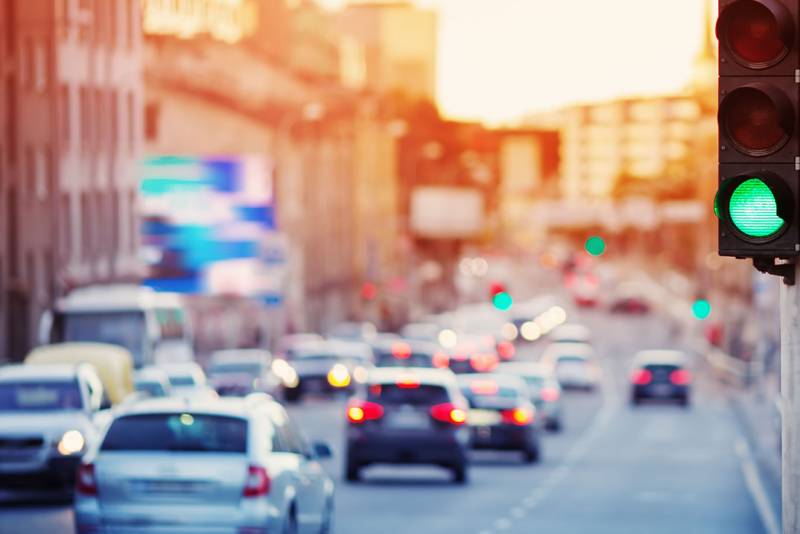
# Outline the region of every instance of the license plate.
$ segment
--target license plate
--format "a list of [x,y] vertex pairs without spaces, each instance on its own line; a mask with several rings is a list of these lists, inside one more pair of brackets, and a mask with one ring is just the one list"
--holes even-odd
[[131,482],[134,490],[140,493],[195,493],[200,492],[207,488],[208,484],[198,481],[174,480],[138,480]]
[[672,390],[671,386],[667,385],[657,385],[653,387],[653,394],[655,395],[662,396],[666,396],[670,394],[671,394]]
[[387,418],[387,425],[393,428],[414,429],[425,428],[429,426],[429,422],[427,417],[417,413],[411,412],[399,412],[401,413],[396,413]]
[[499,423],[500,419],[499,413],[489,410],[469,410],[467,420],[469,425],[481,427],[490,426]]
[[311,392],[321,392],[324,388],[324,382],[319,379],[313,379],[304,381],[303,386],[304,389]]

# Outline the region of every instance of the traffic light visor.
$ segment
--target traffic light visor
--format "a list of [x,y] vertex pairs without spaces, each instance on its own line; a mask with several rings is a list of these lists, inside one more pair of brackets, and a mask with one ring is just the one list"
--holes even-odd
[[778,63],[787,55],[794,38],[794,25],[790,14],[784,5],[773,0],[741,0],[728,5],[720,15],[717,30],[720,41],[729,51],[737,62],[748,68],[761,69],[770,67]]
[[732,191],[728,206],[728,210],[731,223],[745,236],[757,238],[765,238],[775,235],[785,226],[786,221],[778,215],[778,201],[774,192],[765,182],[758,178],[751,178],[742,182]]

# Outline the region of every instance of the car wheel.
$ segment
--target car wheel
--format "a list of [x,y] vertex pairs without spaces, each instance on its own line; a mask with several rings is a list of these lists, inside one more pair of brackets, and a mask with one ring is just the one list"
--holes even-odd
[[332,526],[333,520],[333,505],[330,500],[326,506],[326,508],[319,534],[331,534],[333,530]]
[[561,421],[558,419],[548,419],[545,426],[546,430],[553,432],[560,432],[561,430]]
[[289,388],[285,390],[285,398],[287,402],[291,403],[295,403],[301,401],[302,393],[299,387],[293,388]]
[[360,465],[352,460],[348,460],[346,466],[346,480],[349,482],[356,482],[360,480]]
[[282,534],[298,534],[299,530],[294,507],[293,505],[290,509],[288,516],[283,528]]
[[453,481],[458,484],[466,484],[468,481],[467,470],[466,465],[462,464],[456,466],[452,469]]
[[523,452],[523,458],[525,463],[530,464],[538,463],[540,460],[540,449],[538,444],[530,444]]

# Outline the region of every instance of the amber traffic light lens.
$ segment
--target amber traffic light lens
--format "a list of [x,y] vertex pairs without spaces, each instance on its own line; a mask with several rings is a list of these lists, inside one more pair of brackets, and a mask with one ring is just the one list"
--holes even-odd
[[725,129],[739,150],[748,154],[757,156],[769,154],[780,148],[792,133],[785,128],[785,122],[781,120],[780,112],[772,98],[760,90],[750,87],[744,87],[734,91],[725,99],[721,112]]

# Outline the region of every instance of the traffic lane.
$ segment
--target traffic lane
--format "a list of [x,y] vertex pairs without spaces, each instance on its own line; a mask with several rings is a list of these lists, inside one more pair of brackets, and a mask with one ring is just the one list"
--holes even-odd
[[0,494],[0,534],[17,534],[21,532],[26,532],[34,534],[43,533],[58,533],[71,534],[73,530],[73,517],[72,506],[66,502],[65,496],[57,495],[44,495],[36,493],[7,492],[3,490]]
[[595,533],[739,533],[761,533],[764,528],[741,471],[741,462],[735,447],[741,435],[723,392],[701,372],[695,385],[694,402],[688,409],[668,404],[650,404],[634,407],[625,402],[627,397],[620,395],[614,406],[598,417],[596,426],[567,458],[557,473],[523,499],[520,505],[526,512],[524,517],[510,525],[507,531],[521,533],[535,531],[569,533]]
[[289,408],[293,418],[311,439],[321,439],[329,442],[334,449],[334,458],[323,463],[337,482],[335,505],[335,522],[337,531],[356,534],[395,530],[403,532],[410,528],[422,529],[426,532],[447,533],[470,532],[474,525],[485,522],[487,517],[509,514],[512,504],[557,470],[568,452],[590,425],[602,401],[600,393],[567,394],[564,399],[564,430],[558,433],[543,432],[543,458],[541,463],[533,465],[522,464],[521,456],[513,452],[476,451],[472,453],[468,484],[464,486],[452,484],[449,472],[433,466],[372,466],[364,469],[362,482],[351,484],[343,480],[345,411],[345,401],[312,398]]

